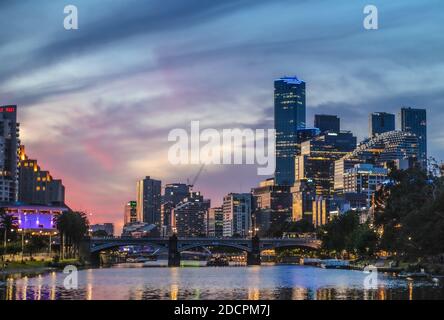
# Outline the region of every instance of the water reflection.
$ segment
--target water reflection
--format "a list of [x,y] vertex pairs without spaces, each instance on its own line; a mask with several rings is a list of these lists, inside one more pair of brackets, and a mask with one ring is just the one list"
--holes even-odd
[[75,290],[68,290],[63,287],[64,273],[54,273],[33,277],[9,277],[0,286],[0,300],[62,300],[71,299],[94,300],[128,300],[170,299],[175,300],[194,299],[198,300],[205,299],[253,300],[264,299],[306,300],[357,299],[373,300],[444,299],[443,285],[436,286],[427,282],[409,282],[395,278],[390,275],[380,275],[378,289],[366,290],[363,286],[364,274],[356,271],[334,270],[327,270],[309,267],[293,266],[276,266],[213,268],[128,268],[121,266],[115,268],[80,270],[78,277],[79,287]]

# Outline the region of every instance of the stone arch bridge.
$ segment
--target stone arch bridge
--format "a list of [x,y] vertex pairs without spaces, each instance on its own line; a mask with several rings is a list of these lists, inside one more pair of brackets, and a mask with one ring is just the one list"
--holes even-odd
[[196,248],[203,247],[229,247],[238,249],[247,253],[247,265],[260,265],[260,252],[267,249],[290,248],[304,248],[314,250],[320,249],[321,241],[314,238],[266,238],[260,239],[254,236],[252,239],[234,238],[179,238],[173,236],[168,238],[85,238],[82,243],[80,252],[83,259],[92,263],[98,263],[100,252],[113,249],[124,246],[137,245],[148,245],[158,249],[158,251],[168,253],[168,262],[169,266],[180,266],[180,253],[186,251]]

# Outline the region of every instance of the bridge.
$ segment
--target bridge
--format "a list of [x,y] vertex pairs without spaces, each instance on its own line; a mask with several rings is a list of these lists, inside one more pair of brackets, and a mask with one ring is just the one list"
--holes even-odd
[[238,238],[179,238],[174,235],[168,238],[85,238],[81,246],[81,256],[87,261],[94,263],[98,263],[100,252],[126,246],[137,246],[148,245],[154,248],[159,252],[163,252],[168,253],[168,262],[169,266],[180,266],[180,254],[182,252],[197,248],[214,247],[229,247],[238,249],[247,253],[247,265],[260,265],[260,252],[264,250],[284,248],[304,248],[314,250],[320,249],[321,241],[314,238],[267,238],[261,239],[254,237],[250,239]]

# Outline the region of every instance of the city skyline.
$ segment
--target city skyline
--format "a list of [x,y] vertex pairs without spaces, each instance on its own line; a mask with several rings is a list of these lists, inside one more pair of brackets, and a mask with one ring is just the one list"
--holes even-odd
[[[167,132],[175,127],[186,128],[190,120],[203,120],[206,127],[238,127],[273,128],[273,80],[284,75],[298,75],[307,82],[307,123],[312,126],[314,114],[331,114],[340,116],[343,129],[352,131],[360,141],[368,134],[367,121],[369,113],[381,111],[397,114],[401,107],[426,108],[429,114],[429,155],[444,159],[444,138],[439,131],[439,120],[442,116],[442,64],[432,52],[440,52],[439,44],[434,44],[434,26],[421,21],[422,29],[410,24],[411,17],[418,12],[432,18],[437,10],[409,2],[385,4],[377,2],[387,19],[383,21],[384,35],[362,31],[360,16],[346,16],[353,6],[339,7],[329,16],[321,16],[316,27],[306,20],[296,23],[294,17],[283,13],[281,19],[270,19],[268,25],[270,33],[295,24],[313,27],[303,36],[284,31],[279,39],[266,36],[249,23],[265,11],[278,12],[278,5],[261,2],[249,8],[249,19],[242,1],[235,5],[209,4],[199,9],[199,1],[193,1],[189,9],[179,4],[176,11],[184,10],[183,19],[167,26],[160,21],[164,14],[159,8],[149,13],[159,18],[150,24],[157,33],[147,31],[149,26],[131,5],[123,8],[129,17],[139,17],[131,27],[122,28],[123,21],[107,19],[106,13],[86,16],[76,34],[60,30],[60,22],[50,19],[42,24],[41,36],[49,31],[52,36],[40,43],[34,39],[24,38],[19,46],[16,39],[21,35],[17,23],[11,22],[0,56],[5,59],[17,54],[23,57],[25,69],[17,62],[1,66],[0,93],[2,105],[17,104],[22,131],[21,138],[30,155],[65,183],[67,204],[77,209],[93,213],[91,223],[114,222],[120,230],[124,203],[135,198],[136,181],[148,175],[165,183],[184,182],[195,175],[200,167],[173,168],[166,162]],[[263,177],[257,177],[255,166],[207,167],[195,187],[213,200],[212,206],[220,205],[224,195],[230,192],[249,192]],[[195,12],[211,14],[216,21],[202,19],[186,29],[193,36],[187,41],[180,41],[182,23],[199,16]],[[2,14],[21,15],[23,4],[2,4]],[[315,13],[318,2],[291,5],[303,12]],[[42,2],[33,14],[38,18],[45,9],[58,10],[58,5]],[[424,56],[423,63],[402,55],[402,50],[407,48]],[[121,50],[116,58],[126,62],[108,69],[115,56],[112,48]],[[48,56],[33,57],[32,50],[54,53]],[[335,43],[335,51],[324,54],[322,47]],[[372,48],[372,44],[387,41],[388,48]],[[224,36],[210,40],[221,28],[225,31]],[[147,44],[151,38],[160,38],[156,47]],[[174,42],[161,39],[161,35],[170,35]],[[304,48],[295,49],[299,41],[304,41]],[[84,1],[78,1],[81,16]],[[232,28],[223,29],[227,22],[233,24]],[[87,9],[92,10],[98,4],[89,4]],[[418,35],[416,40],[413,44],[410,35]],[[356,4],[357,13],[361,11],[361,4]],[[92,84],[103,80],[101,85]],[[310,32],[318,33],[312,38]]]

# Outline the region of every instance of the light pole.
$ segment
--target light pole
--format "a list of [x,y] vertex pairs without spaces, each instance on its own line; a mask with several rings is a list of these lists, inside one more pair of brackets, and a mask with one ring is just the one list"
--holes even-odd
[[7,248],[7,229],[5,225],[4,230],[4,256],[6,260]]

